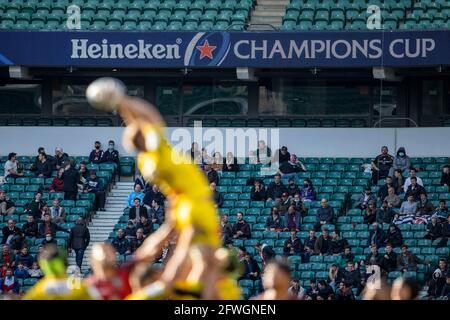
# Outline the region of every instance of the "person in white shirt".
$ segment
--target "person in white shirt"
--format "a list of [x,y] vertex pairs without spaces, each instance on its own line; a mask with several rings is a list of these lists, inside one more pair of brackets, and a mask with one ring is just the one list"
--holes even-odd
[[12,177],[14,178],[23,176],[23,173],[18,173],[18,162],[16,159],[16,153],[9,153],[8,158],[8,162],[7,160],[4,166],[4,174],[5,178],[8,177]]
[[422,187],[424,186],[421,178],[416,176],[416,170],[412,168],[409,172],[410,174],[410,175],[405,181],[405,182],[403,187],[405,194],[408,189],[408,188],[411,184],[411,177],[416,177],[417,179],[417,184],[421,185]]

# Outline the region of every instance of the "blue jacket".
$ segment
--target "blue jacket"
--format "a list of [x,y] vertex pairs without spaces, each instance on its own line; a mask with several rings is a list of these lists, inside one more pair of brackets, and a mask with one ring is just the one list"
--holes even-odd
[[373,236],[374,237],[374,241],[373,242],[374,243],[379,247],[383,246],[384,244],[385,232],[380,228],[377,229],[377,234],[374,236],[375,231],[376,230],[371,230],[369,234],[368,245],[369,247],[372,243],[372,238]]
[[94,179],[93,179],[89,177],[86,182],[86,188],[92,190],[89,192],[93,192],[94,193],[103,190],[103,185],[101,179],[97,177]]
[[26,267],[31,268],[34,261],[34,259],[32,255],[28,253],[27,255],[22,255],[24,254],[20,253],[16,255],[15,260],[16,265],[18,265],[21,261]]

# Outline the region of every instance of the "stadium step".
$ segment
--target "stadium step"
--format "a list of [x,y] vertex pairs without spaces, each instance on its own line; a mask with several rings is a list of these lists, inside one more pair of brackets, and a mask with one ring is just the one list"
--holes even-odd
[[273,30],[273,28],[279,28],[282,24],[282,19],[285,13],[286,6],[289,4],[289,0],[257,0],[255,8],[251,14],[249,30]]

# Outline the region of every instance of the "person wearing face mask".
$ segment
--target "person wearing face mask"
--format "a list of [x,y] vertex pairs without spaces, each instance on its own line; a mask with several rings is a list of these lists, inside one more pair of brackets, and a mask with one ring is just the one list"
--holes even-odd
[[289,195],[289,196],[293,197],[296,193],[300,193],[300,189],[298,185],[295,183],[295,179],[293,178],[289,178],[288,182],[287,191]]
[[303,217],[306,213],[306,209],[300,195],[300,192],[298,192],[294,194],[291,202],[291,205],[293,205],[296,211],[299,212]]
[[99,141],[95,141],[94,148],[91,152],[89,156],[89,163],[94,164],[100,164],[102,161],[103,153],[104,153],[102,149],[101,148],[101,144]]
[[389,176],[393,176],[394,170],[399,169],[403,172],[405,172],[411,168],[411,162],[409,156],[406,155],[406,151],[404,147],[400,147],[397,151],[397,153],[395,157],[394,158],[393,165],[389,172]]
[[102,157],[101,160],[102,163],[111,163],[116,165],[116,171],[114,172],[118,172],[119,168],[119,153],[115,148],[115,144],[113,140],[110,140],[108,143],[108,150],[107,150],[104,152]]
[[305,179],[302,187],[300,190],[300,194],[302,202],[303,201],[315,201],[316,199],[316,195],[315,190],[310,179],[306,178],[308,179]]
[[57,245],[57,241],[56,240],[51,234],[52,233],[48,233],[47,235],[46,233],[44,240],[43,239],[41,245],[44,246],[48,244],[53,244]]

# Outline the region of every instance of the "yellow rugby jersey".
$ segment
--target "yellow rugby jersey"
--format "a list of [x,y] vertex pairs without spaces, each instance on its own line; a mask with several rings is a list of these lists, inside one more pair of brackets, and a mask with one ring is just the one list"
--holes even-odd
[[27,292],[23,298],[25,300],[90,300],[94,299],[94,294],[81,280],[76,283],[67,278],[61,278],[45,277],[39,281]]

